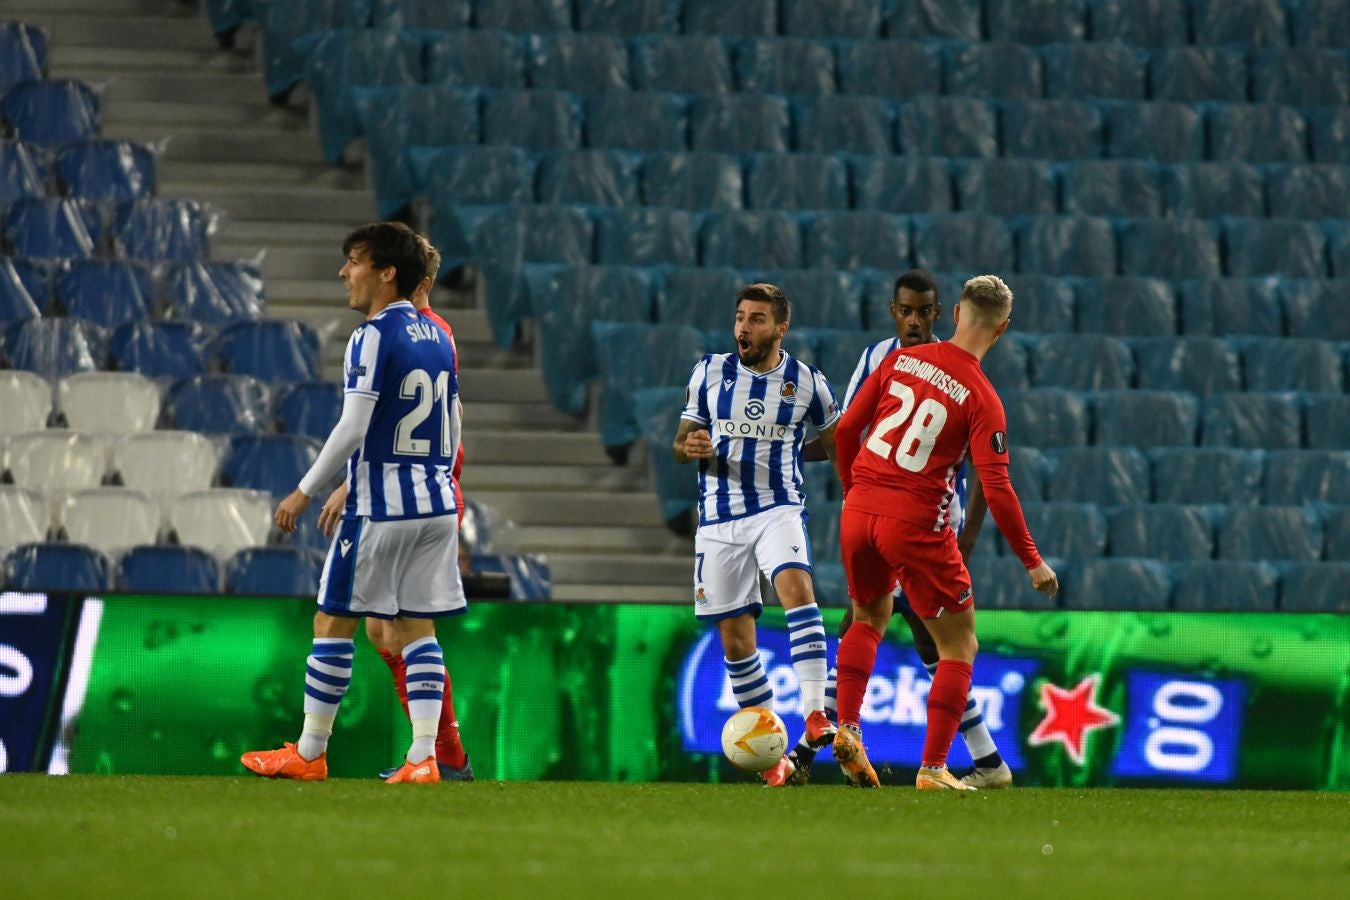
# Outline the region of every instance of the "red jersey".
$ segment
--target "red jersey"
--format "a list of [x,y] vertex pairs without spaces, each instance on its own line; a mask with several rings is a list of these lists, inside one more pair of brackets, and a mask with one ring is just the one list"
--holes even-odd
[[900,519],[937,531],[948,526],[956,473],[969,452],[978,471],[990,512],[1014,552],[1029,570],[1042,564],[1008,475],[1008,448],[1004,407],[973,355],[949,342],[937,342],[894,351],[868,377],[848,408],[837,429],[836,440],[847,508]]

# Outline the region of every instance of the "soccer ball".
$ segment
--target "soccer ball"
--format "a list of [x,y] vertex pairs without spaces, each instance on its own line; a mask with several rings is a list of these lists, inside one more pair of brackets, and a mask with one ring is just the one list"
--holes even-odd
[[783,757],[788,745],[787,731],[783,722],[773,711],[760,707],[749,707],[738,710],[726,720],[722,733],[722,745],[724,753],[730,762],[741,769],[752,772],[763,772],[773,767]]

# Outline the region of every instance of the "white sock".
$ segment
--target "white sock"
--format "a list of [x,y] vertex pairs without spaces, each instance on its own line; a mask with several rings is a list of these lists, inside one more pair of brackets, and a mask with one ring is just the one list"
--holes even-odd
[[413,740],[406,757],[409,762],[418,763],[433,755],[444,694],[445,670],[442,651],[435,637],[429,636],[409,643],[403,650],[406,669],[406,683]]
[[307,658],[304,703],[305,721],[296,751],[307,760],[312,760],[324,754],[330,737],[338,707],[350,684],[354,644],[352,639],[326,638],[314,638],[311,655]]
[[818,605],[813,603],[786,611],[793,666],[797,676],[802,697],[803,711],[804,716],[814,711],[824,709],[828,668],[826,657],[826,639],[823,621]]

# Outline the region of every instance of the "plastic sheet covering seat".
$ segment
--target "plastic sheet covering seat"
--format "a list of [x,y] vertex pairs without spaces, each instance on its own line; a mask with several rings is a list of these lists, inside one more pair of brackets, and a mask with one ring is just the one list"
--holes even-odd
[[203,435],[195,432],[167,430],[158,430],[127,435],[112,445],[111,466],[124,486],[160,499],[173,498],[187,493],[209,489],[218,467],[218,455],[213,443]]
[[[1059,598],[1053,598],[1033,588],[1020,560],[1015,558],[977,555],[969,561],[969,570],[975,597],[981,609],[1051,610],[1058,608]],[[1051,564],[1059,570],[1060,561],[1051,559]]]
[[1253,100],[1303,106],[1343,106],[1350,102],[1350,66],[1343,51],[1301,48],[1258,51],[1253,54],[1252,77]]
[[1265,182],[1262,171],[1245,163],[1194,163],[1169,166],[1162,171],[1163,200],[1166,214],[1182,218],[1214,218],[1223,216],[1262,217],[1266,215]]
[[[641,163],[641,196],[644,205],[693,210],[738,209],[744,207],[745,179],[739,159],[729,154],[707,153],[658,153],[645,156]],[[772,189],[790,191],[795,188],[790,184],[772,184]],[[791,157],[768,157],[772,159]]]
[[1241,103],[1247,102],[1248,71],[1246,54],[1240,48],[1203,46],[1169,48],[1154,52],[1149,58],[1149,81],[1152,100],[1191,103],[1214,101]]
[[[456,147],[465,157],[436,162],[453,165],[451,174],[421,167],[417,158],[420,148],[450,145],[477,145],[480,136],[478,92],[439,85],[415,85],[397,87],[353,88],[352,97],[366,138],[377,202],[381,215],[391,215],[410,203],[418,191],[435,191],[445,181],[458,185],[456,175],[462,176],[462,167],[470,165],[471,150],[494,155],[485,158],[494,165],[490,173],[478,172],[465,180],[470,184],[485,180],[490,187],[475,189],[480,194],[501,193],[500,184],[509,183],[519,170],[502,157],[508,148]],[[496,199],[471,202],[505,202]]]
[[600,375],[590,328],[577,328],[576,324],[600,320],[616,322],[648,323],[651,319],[653,289],[650,278],[642,270],[616,267],[592,266],[559,268],[530,266],[525,270],[532,305],[539,323],[540,366],[547,374],[544,384],[555,407],[570,413],[583,413],[586,407],[586,382]]
[[1312,159],[1318,162],[1331,163],[1350,163],[1350,109],[1342,107],[1312,109],[1307,114],[1312,127]]
[[946,94],[1008,100],[1040,99],[1044,93],[1041,59],[1036,50],[1026,45],[1002,40],[996,40],[986,43],[962,43],[948,46],[943,56]]
[[1149,463],[1141,452],[1132,448],[1078,447],[1057,450],[1047,455],[1054,460],[1053,470],[1047,482],[1046,498],[1053,502],[1076,502],[1112,506],[1145,503],[1149,501],[1150,489]]
[[1018,270],[1022,272],[1057,275],[1108,276],[1116,274],[1116,239],[1110,222],[1103,218],[1077,216],[1029,217],[1021,226],[1017,236]]
[[200,548],[169,545],[133,547],[122,554],[117,567],[117,587],[124,592],[154,594],[218,594],[220,589],[219,563],[212,554]]
[[268,413],[270,394],[263,382],[248,375],[222,375],[193,376],[172,386],[165,400],[165,420],[172,427],[209,434],[260,433],[266,430],[270,420]]
[[1350,612],[1350,562],[1326,562],[1322,563],[1288,564],[1282,567],[1282,575],[1280,609],[1287,611],[1339,613]]
[[156,182],[156,155],[147,147],[132,141],[102,140],[88,140],[66,146],[56,153],[54,169],[62,194],[94,201],[127,201],[154,194]]
[[0,208],[22,198],[39,198],[45,196],[45,180],[46,174],[42,153],[37,147],[18,141],[0,140]]
[[771,35],[778,33],[778,21],[777,0],[744,0],[730,5],[723,0],[687,0],[684,4],[684,28],[687,33],[743,36],[754,35]]
[[1258,163],[1301,162],[1308,158],[1308,124],[1295,108],[1274,104],[1233,104],[1211,108],[1208,113],[1211,159],[1223,161],[1241,161]]
[[4,446],[4,465],[18,486],[50,492],[79,490],[98,486],[106,470],[107,452],[104,442],[92,435],[67,430],[47,429],[46,430],[11,436]]
[[[14,261],[6,257],[0,257],[0,323],[11,323],[40,317],[41,310]],[[28,264],[21,261],[18,265],[25,269],[29,268]]]
[[40,491],[0,483],[0,556],[10,548],[20,544],[45,541],[49,529],[50,515],[47,504]]
[[950,271],[1006,272],[1013,268],[1013,237],[1003,220],[990,216],[960,213],[914,217],[913,247],[915,264],[931,271]]
[[[1014,296],[1014,330],[1026,332],[1074,332],[1076,299],[1072,283],[1068,280],[1057,277],[1014,273],[1004,278]],[[944,298],[953,304],[959,298]]]
[[675,94],[660,94],[652,92],[610,91],[589,98],[587,102],[587,145],[596,148],[617,148],[641,151],[683,151],[686,147],[686,111],[684,99]]
[[1118,41],[1130,47],[1166,47],[1184,45],[1189,42],[1188,27],[1188,8],[1186,0],[1094,0],[1088,6],[1090,35],[1093,41]]
[[1284,333],[1278,280],[1272,278],[1259,279],[1205,279],[1185,282],[1182,286],[1181,318],[1184,332],[1193,335],[1217,335],[1240,334],[1278,336]]
[[1133,158],[1168,163],[1205,159],[1205,134],[1200,112],[1189,104],[1166,102],[1118,102],[1108,106],[1106,155],[1113,158]]
[[4,354],[13,368],[31,371],[46,379],[51,380],[78,372],[92,371],[100,368],[106,354],[107,337],[105,330],[92,323],[72,318],[29,319],[17,324],[5,335]]
[[1065,576],[1064,604],[1066,608],[1086,610],[1160,611],[1169,609],[1172,586],[1168,570],[1161,562],[1145,559],[1110,558],[1089,560],[1074,566]]
[[1300,338],[1318,338],[1340,341],[1350,340],[1350,316],[1346,315],[1345,296],[1346,281],[1316,280],[1300,281],[1280,280],[1279,289],[1288,335]]
[[817,0],[786,0],[783,5],[782,16],[782,27],[785,34],[812,37],[839,37],[862,38],[879,36],[884,4],[881,0],[840,0],[836,2],[822,3]]
[[1263,501],[1268,504],[1325,504],[1350,505],[1350,451],[1338,449],[1334,450],[1285,450],[1271,451],[1267,454]]
[[[777,286],[787,295],[792,305],[792,323],[803,328],[826,328],[846,330],[861,329],[863,321],[862,312],[862,283],[847,271],[771,271],[760,272],[760,277]],[[727,325],[731,326],[735,307],[728,303]]]
[[[806,522],[806,528],[810,542],[813,568],[817,562],[837,562],[840,557],[840,543],[839,534],[841,506],[838,500],[828,499],[810,491],[809,487],[804,484],[808,499],[809,515]],[[805,472],[814,468],[813,464],[808,464],[803,467]]]
[[1097,107],[1079,101],[1057,100],[1016,101],[1005,104],[1002,111],[1002,140],[1004,156],[1044,159],[1088,159],[1102,156],[1104,116]]
[[627,45],[620,39],[610,35],[560,32],[530,35],[525,39],[527,74],[531,87],[571,91],[592,92],[629,89],[631,85]]
[[1056,387],[1080,391],[1103,390],[1123,390],[1132,386],[1135,368],[1133,357],[1128,346],[1123,341],[1109,336],[1053,334],[1042,338],[1035,344],[1032,359],[1032,384],[1037,387]]
[[1078,285],[1078,329],[1085,333],[1100,333],[1121,336],[1167,336],[1176,334],[1179,320],[1177,299],[1172,284],[1157,278],[1121,277],[1081,280]]
[[762,209],[848,209],[849,203],[848,172],[844,160],[836,156],[810,153],[796,154],[763,154],[752,157],[748,169],[748,194],[750,207]]
[[838,60],[840,90],[845,93],[896,98],[907,98],[941,93],[942,77],[942,59],[936,48],[909,39],[907,34],[900,38],[878,41],[859,40],[841,43],[835,47]]
[[512,145],[535,151],[576,148],[581,144],[583,114],[580,100],[572,94],[548,90],[505,90],[486,92],[483,102],[482,131],[484,143]]
[[114,217],[114,235],[123,256],[147,261],[184,263],[207,258],[209,237],[215,226],[215,215],[205,206],[193,200],[139,200],[119,206]]
[[887,333],[879,331],[866,332],[854,330],[819,333],[817,359],[816,364],[835,388],[836,397],[842,408],[852,399],[846,390],[851,386],[851,377],[857,368],[862,356],[874,342],[883,341],[888,343],[895,340],[894,330]]
[[595,31],[627,35],[676,31],[678,27],[681,3],[677,0],[579,0],[576,6],[577,28],[582,31]]
[[1107,446],[1159,447],[1164,446],[1192,446],[1196,443],[1199,425],[1199,401],[1187,393],[1155,391],[1128,390],[1097,393],[1093,398],[1095,429],[1094,443]]
[[295,547],[270,546],[242,550],[232,556],[225,566],[225,591],[230,594],[280,597],[293,596],[312,596],[317,590],[324,559],[313,551]]
[[262,318],[265,302],[263,280],[257,265],[241,261],[212,261],[202,260],[171,267],[166,278],[169,316],[208,325],[223,325]]
[[1342,394],[1304,394],[1305,444],[1310,449],[1337,450],[1350,447],[1350,395]]
[[982,367],[992,383],[1005,390],[1020,390],[1029,388],[1029,353],[1026,343],[1015,336],[1006,336],[993,346],[981,361]]
[[703,354],[703,335],[697,330],[683,326],[649,325],[596,322],[592,324],[603,389],[600,416],[601,441],[607,446],[625,446],[635,440],[641,433],[633,400],[634,394],[642,388],[678,385],[686,381],[693,366]]
[[1193,7],[1195,44],[1214,45],[1230,44],[1248,47],[1279,47],[1287,44],[1289,33],[1284,6],[1277,0],[1195,0]]
[[94,434],[114,436],[153,429],[158,419],[160,408],[159,389],[151,379],[135,373],[87,372],[69,376],[61,380],[57,387],[58,406],[68,426],[73,429]]
[[42,80],[46,74],[47,62],[47,38],[45,32],[33,25],[21,22],[14,21],[0,23],[0,91],[18,82]]
[[[609,150],[564,150],[543,154],[538,160],[536,199],[541,204],[569,204],[610,207],[638,205],[639,159],[638,155]],[[451,201],[458,194],[472,196],[475,203],[516,203],[529,202],[532,162],[515,148],[458,148],[444,153],[463,153],[475,161],[461,170],[462,178],[456,177],[456,184],[440,191],[436,194]],[[475,150],[507,154],[499,162],[486,154],[476,155]],[[485,185],[488,191],[498,191],[495,197],[486,194],[481,201],[476,195]]]
[[1246,386],[1249,391],[1291,391],[1338,392],[1343,391],[1342,364],[1342,353],[1333,342],[1313,339],[1261,338],[1248,340],[1242,348],[1243,363]]
[[764,152],[786,152],[789,148],[790,119],[788,101],[784,97],[752,94],[732,94],[697,97],[690,103],[690,149],[733,153]]
[[677,464],[670,451],[670,444],[676,429],[685,400],[685,390],[681,387],[646,388],[635,392],[633,398],[636,419],[648,446],[650,471],[661,506],[663,519],[667,522],[678,521],[680,517],[695,509],[698,501],[698,486],[695,471],[690,466]]
[[1336,507],[1327,509],[1324,516],[1324,521],[1326,537],[1326,559],[1333,561],[1350,562],[1350,507]]
[[1205,447],[1201,448],[1159,448],[1148,451],[1152,464],[1155,499],[1156,503],[1189,504],[1254,504],[1259,502],[1263,467],[1263,455],[1257,452],[1223,448]]
[[1214,552],[1214,526],[1208,509],[1204,507],[1162,503],[1122,507],[1109,513],[1109,549],[1112,556],[1143,557],[1169,561],[1213,558]]
[[0,370],[0,409],[4,409],[4,415],[0,417],[0,440],[9,435],[35,431],[45,427],[52,408],[52,386],[42,377],[31,372],[16,370]]
[[9,137],[54,149],[64,145],[97,137],[101,126],[101,101],[94,89],[82,81],[61,79],[22,82],[12,85],[0,98],[0,117],[8,127]]
[[194,322],[147,321],[128,322],[114,331],[109,341],[109,358],[114,369],[138,372],[151,378],[181,379],[205,373],[207,333],[202,326]]
[[1076,503],[1026,503],[1023,508],[1028,527],[1039,548],[1052,549],[1055,554],[1074,559],[1098,557],[1105,554],[1107,542],[1107,524],[1103,513],[1092,505]]
[[1350,8],[1338,0],[1301,0],[1291,11],[1294,41],[1298,47],[1333,47],[1350,48]]
[[899,272],[909,268],[911,259],[908,221],[903,217],[880,212],[861,210],[817,215],[809,223],[806,236],[806,259],[811,268],[828,268],[851,271],[861,268],[873,268]]
[[1086,35],[1087,0],[986,0],[986,14],[990,35],[1031,44],[1059,42],[1082,41]]
[[1136,340],[1133,345],[1139,389],[1155,391],[1183,391],[1205,396],[1220,392],[1242,390],[1240,358],[1234,347],[1220,338],[1206,337],[1155,337]]
[[1220,393],[1207,399],[1202,418],[1201,444],[1205,446],[1231,447],[1257,449],[1299,448],[1301,441],[1301,412],[1296,395],[1273,393]]
[[697,235],[699,217],[686,211],[658,208],[619,208],[598,213],[596,223],[597,261],[607,264],[642,266],[659,265],[693,266],[698,264]]
[[521,32],[543,32],[559,30],[569,30],[572,26],[572,4],[567,0],[495,0],[491,2],[477,4],[477,16],[476,25],[481,28],[496,28]]
[[92,322],[106,328],[114,328],[126,322],[149,318],[153,309],[154,285],[150,270],[141,263],[101,260],[75,260],[60,269],[55,281],[54,302],[65,314]]
[[745,276],[734,269],[720,268],[693,268],[681,267],[661,270],[655,298],[656,322],[664,324],[679,324],[703,329],[711,322],[722,320],[729,322],[734,314],[735,298],[740,288],[748,283]]
[[317,380],[299,383],[288,388],[275,400],[275,412],[281,432],[325,441],[340,417],[343,403],[343,390],[341,385],[331,382]]
[[4,239],[11,253],[20,257],[53,258],[91,258],[97,254],[102,236],[102,222],[95,209],[85,202],[67,198],[19,198],[10,205],[4,217]]
[[[1141,161],[1101,160],[1083,160],[1066,165],[1063,175],[1063,211],[1070,214],[1116,216],[1141,218],[1162,216],[1161,172],[1156,165]],[[1044,212],[1048,210],[1027,210],[1031,212]]]
[[726,93],[735,90],[728,44],[720,37],[705,35],[689,34],[685,35],[647,35],[630,42],[633,76],[637,87],[645,91],[669,91],[702,95]]
[[1010,448],[1009,472],[1012,483],[1019,497],[1022,502],[1041,502],[1044,498],[1046,464],[1044,455],[1040,450],[1027,446],[1015,445]]
[[[518,148],[499,146],[452,146],[448,147],[412,147],[410,152],[412,183],[417,185],[418,192],[427,194],[434,204],[484,205],[530,203],[534,198],[534,163],[530,156]],[[548,165],[557,166],[556,157],[588,153],[584,151],[564,151],[545,160]],[[551,176],[550,183],[557,180],[556,176]]]
[[215,352],[224,372],[253,376],[270,383],[305,381],[317,378],[320,370],[320,338],[313,326],[299,321],[270,319],[264,321],[240,323],[224,328],[216,340]]
[[111,589],[110,564],[107,558],[94,548],[76,544],[52,543],[29,543],[13,548],[3,559],[3,582],[7,589],[17,591],[42,592],[99,592]]
[[1197,561],[1173,564],[1174,590],[1174,608],[1179,611],[1212,612],[1256,611],[1266,612],[1275,610],[1279,581],[1279,571],[1265,562],[1226,561]]
[[1294,278],[1323,278],[1327,276],[1326,236],[1315,223],[1287,220],[1234,219],[1225,222],[1223,236],[1227,274],[1234,277],[1248,277],[1271,274]]
[[849,161],[852,176],[854,208],[876,209],[892,212],[949,212],[954,208],[950,173],[945,161],[940,159],[892,157],[857,157]]
[[122,487],[102,487],[75,491],[67,497],[60,512],[60,526],[68,541],[93,547],[112,556],[132,546],[155,543],[159,532],[161,516],[159,505],[146,494]]
[[303,38],[308,35],[336,29],[362,28],[370,23],[372,0],[291,0],[291,2],[262,2],[258,9],[262,30],[262,62],[268,95],[275,98],[282,98],[303,79],[306,56]]
[[264,491],[279,499],[291,493],[318,456],[319,444],[315,439],[289,434],[268,434],[264,435],[237,435],[230,440],[221,463],[220,478],[222,485]]
[[1058,189],[1054,173],[1049,164],[1042,161],[1003,159],[963,161],[955,165],[955,178],[959,207],[963,211],[1008,217],[1043,214],[1052,215],[1058,212]]
[[372,0],[372,22],[375,26],[396,29],[446,29],[467,27],[471,18],[472,6],[470,0]]
[[1089,409],[1084,397],[1081,393],[1057,389],[1009,390],[997,382],[1005,410],[1009,440],[1012,445],[1048,448],[1087,445],[1089,433]]
[[739,268],[795,268],[802,264],[802,238],[797,220],[785,213],[774,211],[729,211],[709,214],[702,225],[700,242],[702,263],[706,265]]
[[424,45],[425,81],[428,86],[457,87],[481,87],[499,89],[526,88],[524,40],[522,35],[488,28],[428,32]]
[[203,548],[224,559],[243,549],[265,545],[271,528],[272,499],[266,493],[244,489],[217,488],[209,490],[187,493],[174,500],[169,509],[169,524],[177,536],[179,544]]
[[834,56],[829,46],[821,41],[791,37],[751,39],[738,43],[733,50],[733,66],[740,92],[801,95],[832,94],[835,90]]
[[1295,219],[1341,218],[1350,202],[1350,180],[1344,166],[1307,164],[1273,168],[1269,175],[1270,213],[1272,217]]
[[1322,559],[1324,537],[1321,519],[1314,509],[1306,507],[1284,506],[1249,506],[1230,509],[1219,523],[1219,558],[1239,560],[1271,560],[1314,561]]
[[997,124],[994,107],[984,100],[968,97],[942,97],[920,96],[900,106],[898,131],[900,152],[910,155],[945,157],[990,158],[1000,155]]

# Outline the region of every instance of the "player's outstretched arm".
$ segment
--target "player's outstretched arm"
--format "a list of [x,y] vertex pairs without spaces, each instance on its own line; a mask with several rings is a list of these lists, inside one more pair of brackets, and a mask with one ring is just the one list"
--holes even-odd
[[964,523],[958,541],[958,548],[963,560],[967,562],[976,544],[988,507],[984,494],[983,485],[976,466],[972,460],[968,460],[967,481],[968,488]]
[[689,419],[681,419],[673,445],[673,454],[677,463],[684,464],[693,459],[707,459],[713,456],[711,437],[706,427]]

